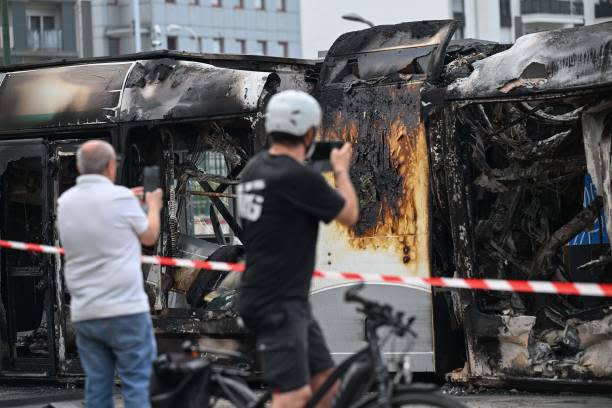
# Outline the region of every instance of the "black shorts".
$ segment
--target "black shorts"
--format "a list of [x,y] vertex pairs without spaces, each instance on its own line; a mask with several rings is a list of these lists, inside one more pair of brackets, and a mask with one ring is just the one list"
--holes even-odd
[[274,392],[288,392],[302,387],[310,383],[311,378],[335,366],[332,359],[320,327],[312,315],[310,306],[307,302],[299,301],[278,302],[274,307],[267,307],[268,313],[243,313],[242,317],[247,327],[255,334],[257,350],[261,361],[264,381],[271,387]]

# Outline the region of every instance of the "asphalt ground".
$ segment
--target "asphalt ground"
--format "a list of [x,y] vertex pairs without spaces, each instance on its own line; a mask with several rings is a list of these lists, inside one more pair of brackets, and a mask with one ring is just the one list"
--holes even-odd
[[[538,394],[513,391],[489,391],[472,394],[453,395],[453,397],[470,408],[510,408],[515,407],[546,408],[577,407],[600,408],[612,408],[612,395],[563,393],[559,394]],[[27,408],[84,408],[85,404],[82,398],[83,390],[69,386],[34,386],[28,387],[24,386],[0,385],[0,408],[18,407]],[[115,408],[123,408],[119,393],[116,399]],[[215,407],[224,408],[230,408],[228,404],[219,403]]]

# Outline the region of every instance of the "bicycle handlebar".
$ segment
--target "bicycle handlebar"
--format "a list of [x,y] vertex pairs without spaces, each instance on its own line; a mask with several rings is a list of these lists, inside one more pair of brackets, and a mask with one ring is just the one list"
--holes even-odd
[[396,333],[402,336],[407,332],[416,337],[417,335],[411,328],[415,318],[411,317],[404,319],[404,312],[399,312],[393,313],[393,307],[386,304],[382,304],[363,298],[358,294],[365,286],[362,281],[345,292],[345,302],[360,303],[364,308],[357,310],[364,314],[377,326],[389,326],[395,329]]
[[361,291],[364,287],[364,282],[359,282],[361,283],[356,284],[348,290],[346,291],[345,296],[345,301],[353,303],[359,303],[366,307],[371,307],[375,305],[375,303],[364,298],[356,294]]

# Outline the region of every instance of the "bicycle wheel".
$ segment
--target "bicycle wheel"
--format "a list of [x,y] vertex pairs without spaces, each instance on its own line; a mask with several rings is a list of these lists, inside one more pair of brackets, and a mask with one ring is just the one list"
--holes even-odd
[[[448,396],[433,392],[412,392],[404,390],[396,390],[393,395],[391,404],[393,408],[427,408],[431,407],[446,408],[466,408],[465,405]],[[354,406],[357,408],[373,408],[378,406],[377,395],[373,395]]]

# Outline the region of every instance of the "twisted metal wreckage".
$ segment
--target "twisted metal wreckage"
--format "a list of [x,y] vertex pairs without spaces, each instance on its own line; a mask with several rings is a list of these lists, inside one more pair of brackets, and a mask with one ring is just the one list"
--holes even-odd
[[[172,256],[234,261],[241,258],[241,229],[233,214],[233,188],[247,159],[266,145],[261,115],[269,96],[282,89],[298,88],[315,94],[324,109],[323,140],[348,140],[356,145],[352,178],[359,191],[363,218],[350,231],[335,225],[322,227],[318,257],[319,267],[425,276],[444,276],[610,282],[612,262],[608,237],[612,229],[610,167],[612,124],[611,63],[612,23],[525,35],[512,46],[473,40],[452,41],[454,21],[431,21],[382,26],[340,36],[322,62],[260,57],[219,56],[165,52],[14,68],[0,74],[0,154],[2,218],[0,229],[3,239],[59,244],[53,225],[56,197],[75,182],[75,148],[86,138],[107,138],[121,154],[120,182],[128,186],[141,184],[144,166],[160,165],[166,198],[162,240],[148,252]],[[452,380],[497,385],[517,381],[608,383],[612,378],[612,304],[608,299],[466,291],[449,292],[394,285],[368,285],[368,291],[417,316],[420,336],[410,354],[415,370],[450,374]],[[69,296],[63,288],[60,259],[2,250],[0,329],[3,376],[69,377],[80,372],[69,323]],[[205,341],[250,352],[251,340],[238,324],[231,305],[238,277],[231,273],[151,266],[144,269],[161,350],[175,346],[186,337],[206,337]],[[363,324],[341,299],[344,282],[315,282],[312,294],[314,307],[336,357],[355,349],[363,338]]]

